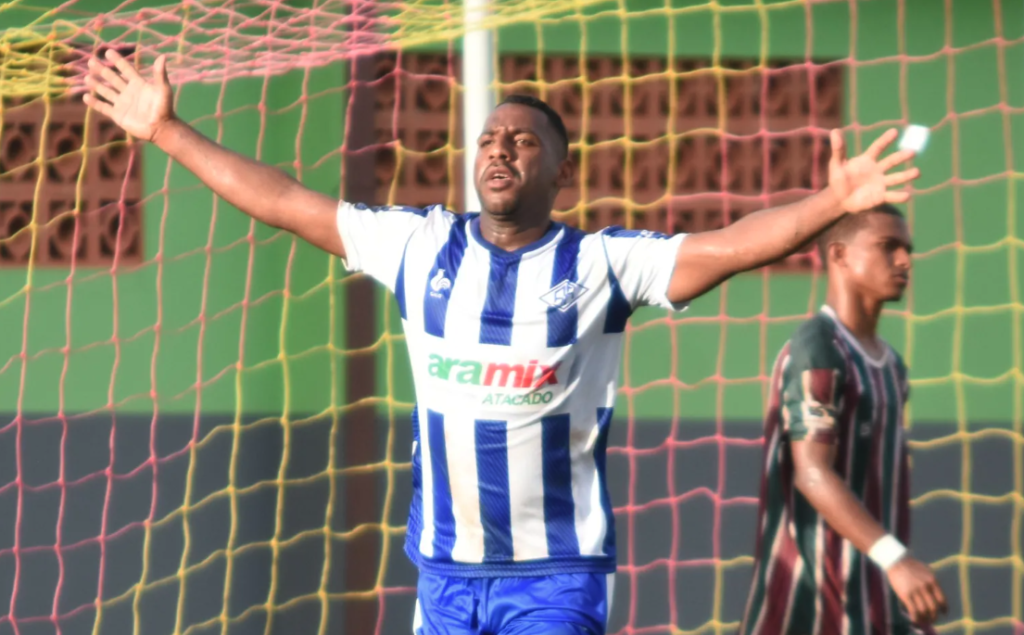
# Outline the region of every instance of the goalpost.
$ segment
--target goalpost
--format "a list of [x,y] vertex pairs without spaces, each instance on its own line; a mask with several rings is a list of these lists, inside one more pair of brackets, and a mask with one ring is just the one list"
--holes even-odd
[[462,131],[465,151],[463,185],[464,211],[479,211],[479,203],[474,181],[474,164],[477,147],[475,141],[483,127],[487,116],[496,103],[493,89],[494,75],[494,33],[484,24],[490,13],[490,0],[465,0],[464,11],[464,26],[462,66],[463,102]]

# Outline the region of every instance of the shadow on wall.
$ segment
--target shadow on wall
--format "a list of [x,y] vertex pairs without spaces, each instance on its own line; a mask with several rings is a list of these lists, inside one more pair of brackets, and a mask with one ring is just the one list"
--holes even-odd
[[[345,603],[342,597],[347,540],[337,537],[325,543],[325,530],[349,531],[340,499],[327,517],[332,490],[340,493],[345,474],[329,470],[330,420],[292,426],[288,457],[278,421],[253,419],[240,427],[237,441],[229,418],[194,418],[121,416],[72,419],[63,443],[60,421],[34,420],[22,426],[20,445],[14,425],[0,433],[0,599],[16,595],[13,603],[0,602],[0,635],[12,633],[11,606],[21,635],[56,633],[49,616],[56,610],[62,635],[124,633],[221,632],[220,618],[226,597],[231,633],[266,633],[267,603],[275,607],[270,633],[316,632],[325,618],[328,632],[338,632]],[[674,613],[677,628],[693,630],[713,619],[716,593],[721,597],[719,620],[735,623],[741,616],[752,569],[746,562],[722,567],[720,581],[706,559],[734,560],[753,552],[756,507],[747,497],[756,497],[761,456],[760,444],[728,442],[758,438],[760,425],[747,422],[728,423],[718,438],[713,423],[680,424],[670,458],[667,421],[636,423],[633,447],[653,450],[634,460],[617,448],[609,457],[610,486],[616,507],[620,565],[609,632],[669,624]],[[1013,503],[968,506],[952,495],[914,507],[914,550],[927,562],[966,552],[978,557],[1007,558],[1012,552]],[[1003,436],[971,442],[966,482],[963,446],[956,442],[913,453],[913,496],[940,489],[998,496],[1013,492],[1013,442]],[[954,565],[938,574],[951,602],[951,621],[963,617],[967,591],[974,621],[1011,616],[1013,565],[969,566],[963,585]],[[395,531],[389,536],[381,611],[384,634],[410,631],[416,573],[402,552],[403,532]],[[394,428],[391,498],[385,497],[389,471],[377,469],[378,519],[385,514],[392,528],[405,525],[411,486],[407,461],[411,440],[406,420]],[[953,425],[916,425],[912,436],[919,441],[951,434]],[[625,445],[627,425],[617,421],[612,440],[618,448]],[[99,628],[95,630],[97,594],[104,599]],[[387,466],[383,433],[377,459]],[[323,604],[317,594],[321,586],[332,596]],[[1012,625],[985,632],[1011,635]],[[665,560],[673,553],[676,564],[671,575]],[[276,483],[279,472],[287,485],[280,494]]]

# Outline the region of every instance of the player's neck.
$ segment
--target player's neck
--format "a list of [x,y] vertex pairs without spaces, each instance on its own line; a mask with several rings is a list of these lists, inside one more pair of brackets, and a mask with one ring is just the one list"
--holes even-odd
[[883,303],[852,292],[839,290],[830,285],[827,296],[826,301],[835,313],[836,317],[864,347],[872,355],[884,353],[885,344],[877,337],[877,328],[881,313]]
[[497,218],[483,211],[480,216],[479,225],[480,235],[483,239],[501,249],[508,251],[514,251],[527,246],[543,238],[550,227],[552,222],[549,215],[535,218]]

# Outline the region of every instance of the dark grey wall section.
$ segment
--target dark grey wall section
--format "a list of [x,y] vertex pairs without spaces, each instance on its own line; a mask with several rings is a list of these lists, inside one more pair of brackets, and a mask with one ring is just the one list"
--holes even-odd
[[[6,424],[0,437],[0,635],[12,634],[10,597],[18,583],[13,605],[21,635],[57,633],[49,617],[56,608],[62,635],[93,633],[96,596],[106,600],[128,593],[124,600],[103,608],[100,635],[132,633],[137,612],[140,634],[157,635],[174,632],[182,591],[181,629],[214,619],[191,633],[220,633],[227,562],[223,551],[232,537],[231,460],[235,436],[228,417],[162,417],[154,423],[151,418],[96,416],[69,419],[66,435],[59,419],[28,419],[20,427]],[[628,427],[617,421],[612,436],[617,448],[608,460],[614,505],[632,507],[617,518],[622,569],[617,576],[611,631],[676,623],[680,629],[693,629],[712,619],[717,577],[709,558],[731,559],[752,553],[756,507],[737,498],[756,496],[761,456],[758,423],[726,423],[717,437],[714,423],[679,423],[670,444],[668,422],[644,422],[633,427],[633,454],[624,451]],[[345,473],[335,474],[335,511],[329,524],[325,515],[332,485],[327,476],[331,434],[329,419],[291,427],[280,515],[276,482],[285,450],[285,432],[276,420],[251,419],[240,425],[233,482],[237,491],[228,615],[236,618],[248,608],[265,604],[275,580],[275,607],[306,595],[306,599],[273,612],[272,633],[316,633],[324,616],[316,593],[324,574],[325,528],[348,531],[342,499]],[[914,508],[914,548],[923,559],[933,561],[963,552],[965,512],[971,520],[970,554],[1003,558],[1011,554],[1013,503],[968,506],[946,497]],[[1012,564],[969,567],[963,585],[956,566],[941,570],[940,578],[952,602],[951,620],[964,615],[963,587],[969,592],[973,619],[980,621],[1011,615]],[[1014,443],[1003,436],[974,441],[969,445],[971,492],[998,496],[1021,490],[1013,479]],[[402,552],[403,535],[391,536],[384,586],[399,588],[383,599],[383,634],[409,634],[416,575]],[[913,454],[913,495],[936,489],[962,490],[964,446],[952,443]],[[727,622],[740,618],[751,574],[749,564],[722,569],[720,619]],[[394,471],[389,523],[404,526],[410,492],[409,471]],[[332,540],[326,587],[330,594],[344,591],[347,540]],[[267,613],[257,608],[227,629],[231,634],[265,633]],[[411,431],[403,419],[392,430],[393,461],[408,459]],[[953,425],[917,425],[912,436],[920,441],[951,434]],[[327,604],[327,633],[342,633],[340,602]],[[387,491],[389,473],[382,468],[375,475],[380,492]],[[135,605],[134,588],[145,571],[146,584]],[[276,532],[279,547],[275,577],[271,544]],[[386,459],[387,434],[381,434],[378,460]],[[183,511],[188,483],[192,503],[186,524]],[[145,549],[145,522],[151,517],[156,521]],[[65,489],[61,522],[61,458],[62,446]],[[18,522],[18,470],[24,490]],[[987,633],[1015,634],[1011,625]],[[670,555],[677,564],[671,577],[666,563]],[[60,526],[61,559],[54,549]],[[681,501],[673,514],[669,494]],[[202,440],[193,451],[188,444],[193,437]],[[376,517],[384,514],[382,497]],[[189,547],[184,557],[187,524]]]

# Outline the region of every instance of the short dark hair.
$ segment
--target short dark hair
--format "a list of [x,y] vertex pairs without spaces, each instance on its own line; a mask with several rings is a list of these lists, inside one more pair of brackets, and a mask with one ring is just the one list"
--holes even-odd
[[499,105],[512,104],[521,105],[535,109],[543,113],[548,121],[555,130],[563,144],[563,148],[567,157],[569,141],[568,133],[561,116],[544,101],[534,96],[523,94],[513,94],[506,97]]
[[847,241],[866,225],[868,217],[872,214],[884,214],[904,219],[904,215],[900,210],[890,203],[884,203],[868,211],[852,214],[848,213],[843,216],[820,235],[817,240],[817,247],[822,266],[827,268],[828,247],[831,243]]

